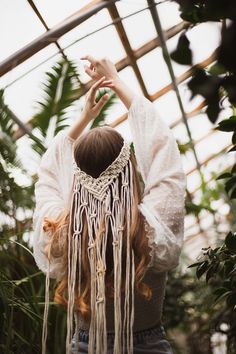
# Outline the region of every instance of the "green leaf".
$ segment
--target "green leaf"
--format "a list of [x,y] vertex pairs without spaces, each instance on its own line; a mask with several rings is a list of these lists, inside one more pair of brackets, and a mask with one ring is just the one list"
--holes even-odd
[[208,261],[204,261],[200,266],[199,265],[196,271],[196,274],[198,279],[205,273],[209,266],[209,262]]
[[194,263],[187,267],[189,268],[196,267],[202,264],[203,263],[205,262],[203,260],[202,262],[198,262]]
[[42,138],[38,141],[34,141],[32,145],[33,149],[41,155],[46,151],[43,146],[53,117],[55,126],[54,131],[54,135],[68,126],[67,121],[70,116],[70,109],[77,98],[80,88],[80,83],[75,64],[71,61],[62,59],[54,65],[50,71],[45,74],[45,81],[43,84],[43,88],[44,94],[42,99],[38,103],[38,113],[34,115],[30,121],[34,129],[38,130]]
[[225,293],[228,292],[228,289],[224,287],[219,287],[221,288],[217,288],[217,289],[213,291],[213,295],[220,296]]
[[230,196],[230,199],[235,199],[236,197],[236,188],[234,188]]
[[236,131],[235,131],[232,136],[232,144],[236,144]]
[[[90,127],[90,129],[92,129],[98,126],[100,126],[104,125],[107,114],[112,105],[114,104],[117,98],[116,94],[114,93],[112,94],[110,94],[110,96],[106,103],[102,109],[100,113],[93,121]],[[107,90],[99,90],[98,94],[96,98],[96,101],[99,101],[101,97],[105,94],[111,92]]]
[[226,70],[224,66],[217,62],[215,63],[207,70],[210,74],[215,75],[220,75],[226,73]]
[[225,242],[226,246],[231,252],[236,253],[236,234],[234,234],[231,232],[229,232],[226,237]]
[[236,184],[236,176],[234,176],[228,180],[225,184],[225,189],[228,194],[231,188],[232,189]]
[[190,43],[185,33],[184,33],[179,37],[178,44],[176,50],[171,53],[171,58],[178,63],[184,65],[192,65],[192,52],[189,46],[190,44]]
[[236,297],[234,293],[232,291],[229,295],[228,293],[227,299],[226,302],[227,300],[227,305],[231,307],[234,307],[236,304]]
[[228,172],[227,172],[225,173],[224,173],[220,175],[215,179],[217,180],[227,178],[232,177],[232,174]]
[[220,109],[219,102],[220,98],[219,93],[219,87],[220,89],[222,79],[216,76],[210,75],[205,72],[202,68],[197,66],[193,68],[193,75],[187,84],[189,88],[192,92],[191,98],[198,94],[202,95],[207,101],[207,108],[206,112],[211,122],[214,123],[217,119]]
[[232,167],[231,172],[232,173],[236,173],[236,164]]
[[[218,288],[223,290],[220,294],[220,290],[218,296],[216,296],[214,303],[215,304],[219,302],[232,293],[230,292],[232,291],[228,291],[228,289],[223,288]],[[224,290],[222,289],[224,289],[226,290]]]
[[[200,19],[199,14],[199,9],[196,5],[196,7],[192,7],[190,11],[190,9],[181,13],[181,18],[184,20],[195,24],[199,22]],[[186,3],[188,3],[187,1]]]
[[214,264],[210,266],[206,273],[206,280],[207,284],[210,279],[211,278],[214,276],[217,268],[217,264]]
[[230,116],[232,117],[223,120],[219,122],[218,127],[217,125],[217,129],[220,129],[218,130],[228,132],[235,131],[236,129],[236,116]]

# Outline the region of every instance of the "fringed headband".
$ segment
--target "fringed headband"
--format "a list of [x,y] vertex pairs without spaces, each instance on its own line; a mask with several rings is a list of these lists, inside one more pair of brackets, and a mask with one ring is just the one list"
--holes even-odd
[[106,197],[107,188],[112,182],[120,173],[128,162],[130,155],[130,144],[124,140],[123,146],[119,154],[116,159],[112,163],[112,164],[107,167],[106,170],[101,173],[98,178],[94,178],[81,170],[75,162],[73,162],[74,168],[74,173],[76,177],[77,183],[79,183],[83,186],[98,199],[101,201]]
[[[100,174],[98,178],[94,178],[81,170],[73,160],[74,175],[73,192],[71,201],[68,240],[68,292],[67,321],[66,354],[70,354],[74,326],[73,315],[75,322],[75,350],[79,349],[78,333],[82,315],[74,311],[75,291],[81,296],[81,259],[83,220],[82,215],[84,211],[88,227],[88,243],[87,252],[89,261],[91,278],[91,291],[90,295],[91,315],[89,326],[89,333],[88,354],[107,354],[107,331],[105,286],[106,264],[106,249],[109,225],[112,233],[114,276],[114,330],[115,334],[113,354],[133,353],[134,292],[134,281],[135,275],[134,254],[130,244],[130,237],[132,206],[134,201],[133,192],[133,169],[130,157],[130,144],[124,139],[123,147],[115,160]],[[125,278],[124,307],[122,312],[121,305],[121,287],[123,278]],[[103,218],[105,213],[105,230],[101,237],[96,237]],[[122,275],[122,252],[125,252],[126,266]],[[126,236],[126,247],[122,247],[124,235]],[[46,332],[44,332],[44,344],[46,344]],[[119,183],[119,174],[121,178],[121,189]],[[126,224],[126,235],[124,232],[124,224]],[[71,212],[74,206],[74,213]],[[46,350],[44,345],[44,353]]]
[[[107,353],[106,300],[105,295],[106,246],[108,234],[109,220],[111,225],[113,250],[114,274],[114,317],[115,321],[114,326],[115,330],[114,349],[114,353],[122,354],[127,347],[128,353],[133,353],[133,323],[134,309],[133,305],[134,301],[134,255],[130,256],[130,247],[129,238],[131,218],[131,212],[133,197],[133,181],[132,164],[130,160],[130,144],[124,139],[123,145],[119,154],[115,160],[100,174],[98,178],[94,178],[83,171],[74,163],[74,199],[75,203],[74,220],[71,220],[72,230],[72,257],[68,260],[70,272],[69,271],[68,288],[70,292],[74,292],[77,256],[80,261],[82,222],[82,213],[85,208],[88,227],[88,256],[90,264],[91,280],[91,318],[89,330],[89,338],[88,353],[104,354]],[[68,304],[67,353],[69,348],[73,327],[72,320],[73,302],[71,297]],[[122,249],[124,226],[126,220],[127,226],[126,273],[122,275]],[[121,290],[122,276],[126,275],[124,314],[124,319],[121,318]],[[94,235],[99,228],[104,212],[105,214],[105,232],[102,238],[98,238]],[[76,330],[76,342],[78,347],[79,316],[75,314]],[[119,182],[117,176],[121,175],[121,192],[119,196]],[[78,268],[80,275],[81,265],[79,261]],[[111,196],[113,201],[111,206]],[[80,283],[78,287],[80,292]]]

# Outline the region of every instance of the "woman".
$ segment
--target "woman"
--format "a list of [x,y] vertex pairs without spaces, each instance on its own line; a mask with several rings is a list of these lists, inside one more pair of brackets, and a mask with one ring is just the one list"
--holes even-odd
[[[98,60],[90,56],[82,57],[91,63],[84,69],[94,82],[87,95],[84,108],[78,121],[68,129],[58,133],[42,158],[35,187],[36,206],[34,214],[34,255],[37,265],[46,275],[46,302],[44,316],[44,327],[42,341],[42,353],[46,351],[49,278],[56,278],[57,286],[54,299],[57,303],[65,305],[67,309],[67,330],[66,353],[108,353],[163,354],[172,352],[161,322],[162,308],[167,277],[167,271],[177,266],[183,241],[185,210],[184,206],[186,181],[177,144],[173,134],[167,125],[159,116],[151,102],[141,95],[133,92],[119,76],[113,63],[107,58]],[[99,127],[83,132],[88,123],[97,116],[108,99],[108,95],[103,96],[98,103],[94,100],[99,87],[109,87],[118,95],[128,110],[128,122],[130,126],[135,153],[135,158],[129,143],[113,128],[106,126]],[[73,315],[75,322],[75,332],[73,328]]]

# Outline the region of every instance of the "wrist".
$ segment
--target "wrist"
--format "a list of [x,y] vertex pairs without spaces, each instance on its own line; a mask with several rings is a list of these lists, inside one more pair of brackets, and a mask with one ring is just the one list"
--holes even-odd
[[92,116],[84,109],[83,109],[80,116],[80,120],[88,123],[92,120]]
[[115,92],[120,91],[118,90],[122,87],[123,83],[123,82],[119,76],[116,77],[112,79],[113,83],[113,89]]

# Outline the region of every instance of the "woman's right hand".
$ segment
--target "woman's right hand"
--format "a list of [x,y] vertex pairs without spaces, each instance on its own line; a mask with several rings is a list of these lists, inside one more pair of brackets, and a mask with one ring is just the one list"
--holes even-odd
[[102,78],[100,77],[105,77],[108,82],[110,83],[105,86],[112,89],[120,98],[128,110],[130,106],[134,96],[133,90],[129,87],[127,85],[123,80],[121,80],[116,69],[115,65],[106,57],[100,59],[96,59],[90,55],[85,56],[80,59],[88,60],[90,62],[90,66],[85,65],[85,72],[90,76],[92,80],[96,81]]
[[107,80],[112,80],[113,82],[119,79],[118,73],[115,66],[112,62],[111,60],[106,57],[105,57],[101,59],[96,59],[90,55],[85,56],[80,59],[84,60],[88,60],[90,62],[90,66],[86,65],[84,65],[85,69],[85,71],[91,78],[92,79],[96,81],[100,79],[101,79],[101,77],[105,76]]

